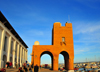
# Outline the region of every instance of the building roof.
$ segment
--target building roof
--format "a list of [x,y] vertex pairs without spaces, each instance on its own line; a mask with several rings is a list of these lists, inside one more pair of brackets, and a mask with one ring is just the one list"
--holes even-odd
[[24,45],[27,49],[28,47],[18,34],[11,25],[5,17],[1,12],[0,10],[0,20],[5,26],[6,28],[7,26],[7,30],[8,28],[10,32],[23,44],[21,45]]

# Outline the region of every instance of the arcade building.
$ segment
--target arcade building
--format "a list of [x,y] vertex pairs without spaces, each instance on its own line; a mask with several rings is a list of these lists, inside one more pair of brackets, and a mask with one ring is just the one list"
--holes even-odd
[[18,34],[11,25],[1,12],[0,10],[0,68],[6,67],[5,66],[7,61],[8,62],[12,62],[12,67],[15,67],[15,63],[20,64],[20,67],[23,66],[21,65],[27,61],[27,54],[28,50],[27,49],[28,47]]

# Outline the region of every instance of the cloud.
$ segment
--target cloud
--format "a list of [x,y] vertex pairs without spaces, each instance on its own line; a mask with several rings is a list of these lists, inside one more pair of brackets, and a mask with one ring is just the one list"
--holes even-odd
[[73,41],[76,43],[100,43],[100,41],[84,41],[78,40],[80,41]]
[[93,54],[100,53],[100,51],[93,51],[95,52],[91,51],[87,53],[90,54],[92,54],[95,53]]
[[82,47],[75,49],[74,52],[76,54],[82,54],[86,52],[89,52],[91,50],[88,48],[80,48]]
[[31,21],[32,20],[43,22],[47,22],[52,21],[54,20],[48,16],[45,16],[42,12],[42,14],[39,12],[31,12],[33,13],[29,12],[27,15],[27,12],[24,16],[23,14],[22,17],[25,17],[30,19],[31,17]]
[[97,31],[100,30],[100,22],[95,23],[91,22],[92,23],[86,23],[80,22],[75,24],[79,24],[79,23],[81,24],[76,26],[78,27],[74,26],[77,27],[73,30],[75,30],[74,33],[74,34],[78,34],[82,33],[83,34],[88,33],[92,33]]
[[75,22],[73,25],[73,31],[74,43],[100,43],[100,21],[98,22]]
[[30,30],[28,31],[27,32],[27,33],[32,35],[39,36],[43,36],[44,35],[43,31],[37,30]]
[[92,9],[100,9],[98,6],[100,1],[100,0],[75,0],[78,2],[82,5],[83,5]]

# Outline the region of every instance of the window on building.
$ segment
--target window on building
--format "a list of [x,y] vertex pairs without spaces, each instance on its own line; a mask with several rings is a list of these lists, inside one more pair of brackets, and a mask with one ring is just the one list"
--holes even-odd
[[19,59],[20,57],[20,51],[21,45],[19,48]]
[[6,35],[5,37],[4,47],[4,51],[6,51],[7,39]]
[[12,62],[12,57],[10,57],[10,62]]
[[10,52],[12,55],[13,49],[13,41],[11,41],[11,47]]
[[65,37],[62,37],[62,42],[65,42]]
[[19,44],[16,43],[15,55],[17,56],[17,45]]

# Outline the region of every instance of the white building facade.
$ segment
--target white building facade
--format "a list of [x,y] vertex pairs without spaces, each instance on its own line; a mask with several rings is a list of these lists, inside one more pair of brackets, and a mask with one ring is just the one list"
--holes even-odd
[[8,62],[12,62],[12,66],[15,67],[15,63],[20,64],[20,68],[21,67],[23,66],[21,65],[27,61],[27,54],[28,50],[27,49],[28,47],[20,37],[10,24],[1,12],[0,13],[0,68],[6,67],[5,66],[7,61]]

